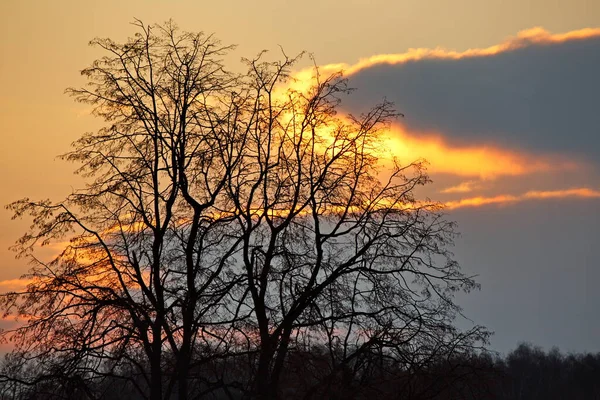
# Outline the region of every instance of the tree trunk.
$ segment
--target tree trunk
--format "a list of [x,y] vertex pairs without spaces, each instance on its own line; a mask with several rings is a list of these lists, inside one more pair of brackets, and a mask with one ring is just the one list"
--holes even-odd
[[289,341],[291,333],[291,327],[284,329],[276,354],[277,354],[274,363],[271,373],[271,384],[276,390],[279,386],[279,383],[281,374],[285,361],[287,357]]
[[154,353],[151,362],[151,375],[150,398],[152,400],[162,400],[162,374],[160,358],[160,353],[158,355]]
[[161,339],[162,327],[161,325],[162,317],[161,313],[158,313],[157,317],[152,326],[152,334],[153,338],[151,360],[150,359],[151,375],[150,398],[152,400],[162,400],[163,391],[162,384],[162,367],[161,363],[162,357],[162,343]]
[[263,344],[263,348],[261,349],[257,371],[257,374],[255,378],[255,388],[254,390],[256,399],[265,400],[275,400],[277,397],[277,388],[272,381],[270,368],[274,353],[273,345],[269,344]]
[[189,396],[189,387],[188,382],[189,378],[190,354],[190,349],[186,342],[180,350],[179,358],[177,364],[177,371],[176,371],[178,382],[178,400],[187,400]]

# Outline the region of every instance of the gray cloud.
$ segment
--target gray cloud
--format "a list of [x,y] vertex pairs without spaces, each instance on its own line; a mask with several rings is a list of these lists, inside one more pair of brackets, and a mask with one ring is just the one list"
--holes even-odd
[[491,56],[450,59],[423,59],[394,65],[380,64],[362,69],[350,77],[350,85],[359,89],[344,101],[344,107],[353,112],[363,111],[364,105],[378,102],[383,96],[396,103],[397,109],[407,115],[403,121],[407,127],[419,130],[433,130],[441,132],[453,144],[492,143],[511,148],[520,148],[535,152],[567,152],[586,156],[592,160],[600,155],[600,36],[557,43],[532,43],[522,48],[505,51]]

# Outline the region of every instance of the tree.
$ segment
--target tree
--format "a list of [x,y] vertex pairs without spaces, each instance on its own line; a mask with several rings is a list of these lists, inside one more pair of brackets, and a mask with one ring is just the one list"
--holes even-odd
[[[88,88],[67,90],[76,100],[90,105],[107,126],[82,136],[63,158],[82,164],[78,170],[90,183],[61,202],[21,200],[9,205],[15,216],[32,215],[32,229],[17,242],[16,249],[34,262],[26,291],[4,294],[0,303],[6,314],[25,317],[26,323],[5,335],[15,341],[15,352],[24,355],[21,362],[8,364],[21,373],[18,382],[24,385],[61,381],[77,382],[83,394],[96,397],[107,381],[121,381],[144,398],[184,398],[222,390],[225,394],[257,398],[281,397],[281,377],[297,355],[319,348],[327,353],[327,363],[311,383],[307,396],[340,379],[356,382],[376,362],[408,370],[443,355],[458,354],[479,345],[488,335],[480,326],[462,333],[451,324],[460,310],[453,300],[453,292],[476,288],[475,281],[461,273],[448,248],[455,234],[454,224],[445,220],[440,204],[415,197],[415,188],[429,182],[422,160],[382,163],[381,136],[390,122],[399,115],[384,101],[362,116],[340,115],[340,101],[350,91],[341,74],[323,77],[316,68],[309,88],[293,89],[291,69],[298,57],[267,63],[263,54],[245,62],[249,70],[244,76],[227,72],[219,59],[230,49],[210,36],[179,31],[173,23],[149,26],[137,21],[138,33],[123,44],[107,39],[91,41],[107,54],[81,73],[90,81]],[[49,263],[38,259],[33,251],[36,245],[65,240],[63,251]]]

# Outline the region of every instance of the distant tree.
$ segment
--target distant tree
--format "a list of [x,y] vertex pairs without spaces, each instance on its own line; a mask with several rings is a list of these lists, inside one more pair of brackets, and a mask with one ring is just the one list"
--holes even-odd
[[[487,332],[479,326],[463,333],[452,325],[459,310],[452,295],[478,287],[474,281],[460,272],[448,249],[455,235],[454,224],[444,219],[440,204],[416,198],[415,188],[430,182],[420,159],[382,163],[381,133],[398,114],[384,101],[362,116],[339,115],[340,97],[350,92],[341,74],[323,77],[316,67],[309,87],[296,89],[290,71],[297,58],[267,63],[262,54],[247,62],[247,75],[227,73],[219,59],[228,50],[211,36],[179,31],[173,23],[149,26],[136,22],[140,32],[123,44],[107,39],[91,41],[107,54],[81,73],[90,80],[88,88],[67,90],[79,101],[91,105],[95,115],[104,119],[106,127],[79,138],[64,159],[81,163],[79,171],[90,183],[61,202],[20,200],[9,206],[16,217],[33,216],[33,228],[18,241],[15,249],[34,263],[26,291],[3,294],[0,304],[5,313],[26,319],[21,327],[3,334],[14,342],[16,358],[6,364],[5,378],[26,388],[48,382],[48,391],[57,397],[65,393],[60,383],[64,379],[83,396],[100,397],[107,384],[120,381],[146,399],[179,398],[215,394],[270,399],[282,397],[282,378],[289,383],[298,360],[321,348],[305,394],[310,397],[344,384],[349,390],[384,368],[409,373],[445,356],[467,354],[486,340]],[[64,250],[50,263],[37,259],[33,250],[37,245],[59,242]]]
[[526,343],[522,343],[514,350],[508,353],[504,359],[499,358],[495,360],[494,367],[496,379],[492,387],[492,398],[500,399],[555,400],[567,398],[571,399],[593,399],[600,398],[600,385],[597,378],[600,373],[600,354],[572,354],[565,356],[556,347],[547,352],[539,347]]

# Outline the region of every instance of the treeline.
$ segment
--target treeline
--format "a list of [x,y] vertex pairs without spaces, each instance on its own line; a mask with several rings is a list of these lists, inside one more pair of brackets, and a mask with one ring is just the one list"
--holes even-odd
[[[422,359],[418,362],[407,358],[403,364],[382,354],[371,353],[344,365],[333,365],[330,349],[314,347],[309,351],[293,351],[287,361],[278,396],[283,399],[426,399],[496,399],[503,400],[600,399],[600,354],[564,354],[555,348],[547,352],[528,344],[522,344],[504,357],[488,352],[482,352],[445,357]],[[85,375],[69,376],[58,371],[53,378],[24,387],[18,381],[3,382],[1,399],[138,399],[140,390],[136,386],[145,383],[133,374],[127,378],[123,370],[128,367],[121,364],[119,374],[112,374],[108,368],[104,378],[99,378],[98,371],[94,371],[93,379],[88,379]],[[241,356],[237,361],[231,358],[204,363],[192,371],[189,383],[189,398],[230,399],[247,398],[243,376],[251,377]],[[164,367],[165,377],[174,372],[174,366],[167,363]],[[12,360],[5,360],[4,368],[10,368]],[[177,398],[176,390],[170,397]]]
[[494,376],[491,393],[497,399],[600,399],[600,353],[575,353],[565,354],[554,348],[547,352],[538,347],[522,344],[504,358],[497,357],[492,359],[490,363]]
[[470,357],[449,359],[437,363],[431,368],[426,368],[412,377],[418,388],[414,396],[410,392],[406,396],[400,391],[394,398],[419,399],[474,399],[523,400],[582,399],[600,399],[600,353],[563,353],[557,348],[545,351],[539,347],[524,343],[504,356],[488,353],[474,354]]

